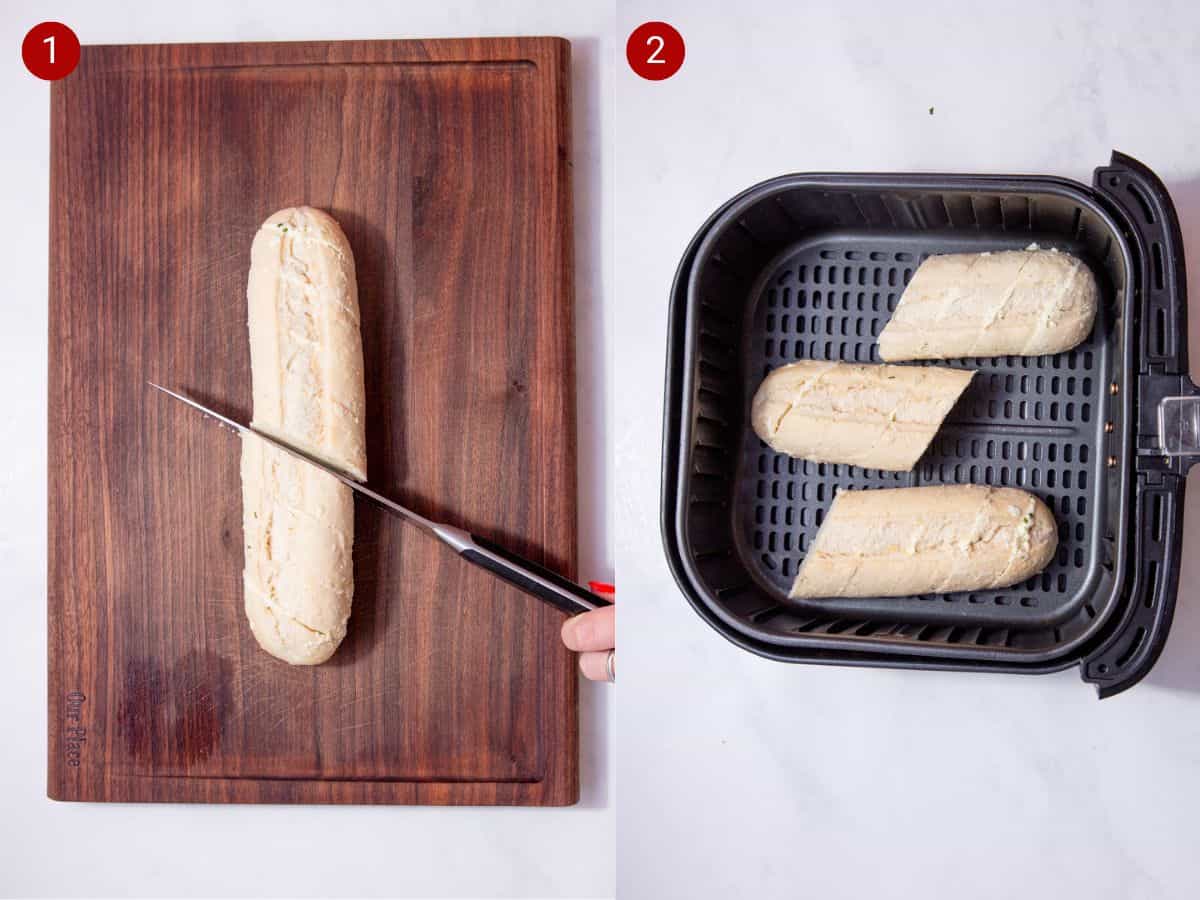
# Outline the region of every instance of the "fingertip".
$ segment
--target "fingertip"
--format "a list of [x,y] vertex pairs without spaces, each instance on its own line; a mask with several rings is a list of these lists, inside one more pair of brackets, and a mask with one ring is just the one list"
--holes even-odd
[[[594,651],[580,654],[578,663],[580,671],[584,677],[591,681],[602,682],[608,682],[607,662],[611,651]],[[614,674],[615,672],[615,656],[614,658]]]

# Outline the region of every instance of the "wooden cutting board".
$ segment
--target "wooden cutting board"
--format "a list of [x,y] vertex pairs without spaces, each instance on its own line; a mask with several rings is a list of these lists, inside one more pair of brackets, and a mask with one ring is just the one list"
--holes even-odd
[[251,241],[260,222],[278,208],[307,203],[330,211],[344,227],[356,257],[367,379],[369,484],[423,513],[472,530],[574,577],[576,558],[574,373],[569,136],[569,44],[559,38],[84,47],[78,70],[52,87],[49,429],[49,795],[69,800],[563,805],[578,799],[576,681],[572,659],[557,640],[562,614],[499,582],[402,522],[361,502],[356,511],[354,610],[347,639],[329,664],[294,669],[259,650],[242,613],[239,439],[215,423],[146,387],[147,379],[177,387],[242,420],[252,412],[245,290]]

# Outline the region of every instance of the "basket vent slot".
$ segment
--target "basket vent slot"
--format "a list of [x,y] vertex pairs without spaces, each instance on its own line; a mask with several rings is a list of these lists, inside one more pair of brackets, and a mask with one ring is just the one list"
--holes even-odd
[[1164,290],[1165,284],[1165,270],[1162,246],[1159,242],[1152,243],[1152,254],[1154,277],[1154,285],[1156,290],[1160,291]]
[[1158,594],[1157,589],[1159,563],[1158,560],[1152,559],[1147,562],[1146,569],[1146,577],[1147,585],[1144,597],[1144,606],[1147,608],[1153,608],[1155,600]]
[[1146,637],[1147,631],[1144,627],[1138,627],[1129,646],[1115,662],[1117,668],[1122,669],[1130,662],[1140,649]]
[[1152,206],[1140,188],[1130,181],[1126,186],[1127,191],[1132,195],[1140,208],[1146,223],[1151,225],[1155,225],[1155,217]]

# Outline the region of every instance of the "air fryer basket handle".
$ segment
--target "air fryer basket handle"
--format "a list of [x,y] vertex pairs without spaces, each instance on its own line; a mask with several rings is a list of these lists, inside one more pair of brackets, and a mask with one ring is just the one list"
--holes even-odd
[[1182,551],[1182,514],[1187,468],[1200,457],[1189,450],[1191,414],[1200,412],[1200,393],[1188,376],[1186,274],[1181,231],[1173,203],[1162,181],[1145,165],[1114,150],[1109,166],[1096,169],[1093,183],[1102,201],[1122,223],[1135,260],[1131,275],[1136,291],[1138,333],[1134,335],[1136,384],[1132,410],[1136,443],[1130,464],[1133,469],[1131,550],[1126,600],[1119,620],[1109,625],[1082,660],[1082,679],[1096,685],[1101,698],[1112,696],[1134,685],[1152,668],[1165,643],[1174,613]]

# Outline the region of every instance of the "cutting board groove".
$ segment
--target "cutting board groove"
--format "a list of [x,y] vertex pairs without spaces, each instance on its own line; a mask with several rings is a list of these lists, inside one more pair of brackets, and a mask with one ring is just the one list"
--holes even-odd
[[292,669],[258,649],[242,612],[239,444],[237,436],[144,386],[148,380],[183,388],[218,409],[245,418],[251,410],[245,291],[251,241],[260,222],[278,208],[306,203],[332,212],[346,232],[356,257],[366,365],[369,483],[427,515],[469,528],[573,576],[576,562],[574,373],[569,152],[569,44],[558,38],[85,47],[76,73],[52,86],[49,431],[49,795],[66,800],[563,805],[578,799],[576,681],[571,658],[557,639],[561,615],[462,562],[451,552],[365,503],[356,507],[354,611],[347,640],[327,665]]

